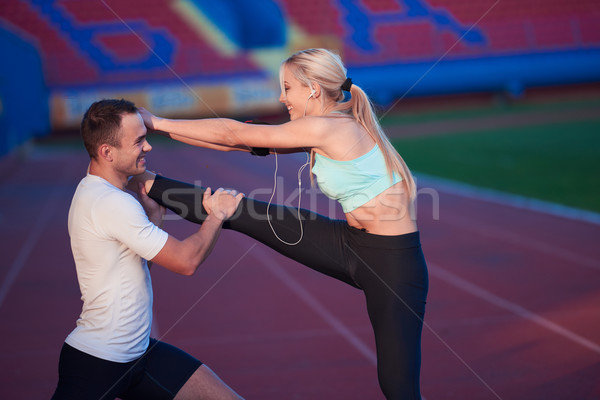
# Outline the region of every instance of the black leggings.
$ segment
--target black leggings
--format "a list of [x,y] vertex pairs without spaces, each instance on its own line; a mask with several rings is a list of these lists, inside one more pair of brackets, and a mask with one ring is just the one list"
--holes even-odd
[[[376,342],[378,379],[383,392],[388,399],[420,399],[421,336],[428,285],[428,273],[419,238],[419,232],[396,236],[387,236],[370,234],[348,225],[345,220],[333,220],[304,209],[300,210],[303,221],[304,233],[302,240],[297,245],[291,246],[283,243],[275,236],[266,219],[267,203],[244,197],[235,215],[224,223],[224,228],[237,231],[255,239],[282,254],[317,271],[338,279],[364,291],[369,317],[374,331]],[[202,203],[204,189],[157,175],[149,196],[189,221],[201,224],[207,215]],[[271,204],[269,211],[273,227],[281,239],[294,243],[301,236],[296,208]]]

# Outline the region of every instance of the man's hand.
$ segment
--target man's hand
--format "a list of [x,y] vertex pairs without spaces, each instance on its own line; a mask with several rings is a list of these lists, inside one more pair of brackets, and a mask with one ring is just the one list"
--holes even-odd
[[170,235],[165,245],[151,261],[155,262],[174,272],[185,275],[192,275],[211,252],[216,242],[223,225],[223,221],[233,215],[244,195],[234,190],[225,190],[220,188],[213,195],[208,187],[203,196],[203,206],[209,214],[197,232],[181,241]]
[[211,195],[211,189],[209,186],[204,193],[203,198],[203,205],[209,215],[211,215],[222,221],[231,217],[235,212],[241,200],[244,196],[244,193],[239,193],[235,190],[224,190],[223,188],[219,188],[215,193]]
[[138,199],[140,203],[144,209],[150,221],[159,227],[163,226],[162,225],[163,218],[166,212],[165,208],[161,206],[147,195],[146,187],[139,181],[137,191]]
[[129,177],[128,183],[126,187],[127,190],[138,193],[139,189],[138,187],[139,183],[143,183],[146,189],[146,193],[150,191],[156,177],[156,173],[152,171],[147,170],[141,174]]

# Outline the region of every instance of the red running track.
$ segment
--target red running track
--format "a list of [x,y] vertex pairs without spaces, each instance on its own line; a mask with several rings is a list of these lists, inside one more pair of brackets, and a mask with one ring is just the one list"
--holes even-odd
[[[434,218],[434,203],[427,193],[419,197],[419,222],[425,254],[430,266],[430,291],[423,338],[422,392],[426,399],[600,399],[600,252],[600,226],[439,192],[439,219]],[[180,277],[156,266],[152,270],[155,298],[155,335],[193,354],[213,368],[228,383],[247,399],[381,399],[376,377],[373,338],[361,292],[308,269],[235,232],[225,231],[209,259],[193,277]],[[58,355],[65,336],[72,330],[81,306],[66,227],[67,212],[74,189],[86,170],[87,159],[82,148],[38,147],[22,161],[11,156],[0,160],[0,231],[3,255],[0,270],[0,399],[49,399],[56,384]],[[273,183],[274,157],[257,158],[241,153],[222,153],[157,142],[149,158],[151,167],[168,176],[189,181],[200,179],[203,185],[233,187],[266,200]],[[295,201],[296,172],[303,159],[295,155],[279,157],[284,194],[276,201]],[[339,208],[313,190],[303,196],[303,206],[334,216],[341,216]],[[180,238],[192,232],[196,227],[171,215],[164,228]],[[303,185],[307,188],[309,180],[305,171]]]

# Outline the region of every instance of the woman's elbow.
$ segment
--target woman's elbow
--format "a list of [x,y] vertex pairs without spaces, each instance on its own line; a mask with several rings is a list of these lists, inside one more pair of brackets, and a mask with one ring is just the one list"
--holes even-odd
[[222,144],[233,148],[241,146],[246,146],[246,144],[243,139],[242,139],[245,133],[244,130],[246,124],[242,122],[232,120],[227,124],[227,128],[220,134]]
[[231,149],[241,144],[239,138],[236,134],[236,133],[232,131],[222,136],[221,144],[226,146]]

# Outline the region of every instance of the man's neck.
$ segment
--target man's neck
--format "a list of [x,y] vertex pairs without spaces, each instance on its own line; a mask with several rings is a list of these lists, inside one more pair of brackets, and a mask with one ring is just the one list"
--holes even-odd
[[123,176],[111,168],[108,168],[93,160],[89,164],[88,172],[89,174],[97,176],[107,181],[114,186],[124,191],[128,181],[127,176]]

